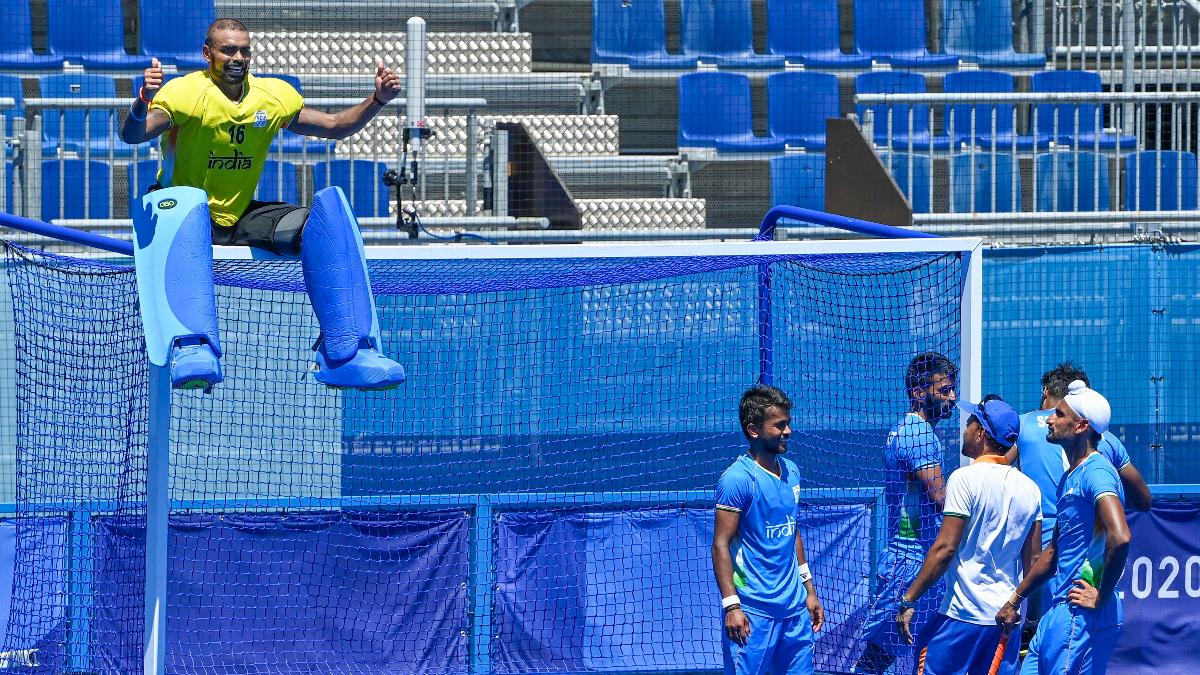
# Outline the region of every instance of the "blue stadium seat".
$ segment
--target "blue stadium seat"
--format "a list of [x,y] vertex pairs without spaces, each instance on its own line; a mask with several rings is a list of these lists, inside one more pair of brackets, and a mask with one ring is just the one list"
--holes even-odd
[[783,56],[791,63],[798,63],[810,68],[826,69],[837,68],[865,68],[871,66],[871,58],[862,55],[842,53],[840,46],[840,30],[837,0],[767,0],[767,48],[769,53]]
[[[1014,151],[1024,151],[1033,149],[1033,136],[1018,135],[1015,130],[1015,106],[1011,104],[957,104],[945,108],[945,124],[948,134],[956,145],[964,142],[977,144],[983,147]],[[1014,77],[1006,72],[980,71],[959,71],[947,74],[943,81],[945,93],[1010,93],[1014,91]]]
[[960,56],[965,61],[988,67],[1040,67],[1045,65],[1046,59],[1042,54],[1015,52],[1013,45],[1012,0],[945,0],[943,7],[943,46],[946,51]]
[[959,57],[949,54],[931,54],[926,47],[926,23],[924,0],[855,0],[855,36],[857,53],[899,67],[948,67],[958,65]]
[[880,159],[901,191],[906,196],[914,213],[931,213],[930,181],[931,177],[931,165],[930,156],[900,152],[880,154]]
[[[21,78],[13,75],[0,75],[0,98],[13,98],[16,106],[9,108],[0,108],[0,112],[5,118],[4,133],[6,138],[13,138],[16,117],[25,117],[24,101]],[[4,157],[13,157],[13,148],[11,144],[4,142]]]
[[839,116],[839,92],[837,76],[831,74],[814,72],[784,72],[770,75],[766,81],[768,108],[768,136],[783,139],[789,146],[823,150],[825,146],[825,119]]
[[159,58],[162,62],[173,64],[181,71],[207,69],[207,63],[202,56],[201,45],[207,28],[216,18],[213,0],[140,0],[140,20],[141,50],[145,55]]
[[[57,154],[59,150],[83,155],[90,151],[91,155],[106,155],[111,151],[116,156],[130,156],[134,148],[121,141],[117,135],[117,111],[105,108],[86,109],[45,109],[41,116],[44,153],[50,155]],[[41,77],[40,84],[42,98],[112,98],[116,96],[115,82],[111,76],[94,74],[66,73]]]
[[1193,153],[1176,151],[1144,151],[1128,155],[1125,159],[1126,165],[1123,202],[1126,210],[1152,211],[1196,210],[1197,206],[1197,157]]
[[785,147],[784,140],[771,137],[758,137],[753,134],[750,83],[748,76],[733,73],[699,72],[681,76],[678,81],[680,112],[679,110],[678,147],[709,147],[728,152],[769,152],[782,151]]
[[788,205],[824,211],[825,203],[824,195],[825,185],[825,155],[821,153],[802,153],[774,157],[769,160],[771,183],[771,206]]
[[41,162],[41,219],[48,221],[61,218],[76,218],[107,219],[111,217],[111,169],[108,163],[96,160],[87,161],[80,159],[48,159]]
[[131,211],[136,208],[141,198],[156,181],[161,162],[159,159],[144,159],[134,162],[130,162],[126,167],[126,172],[129,202]]
[[[889,106],[881,104],[869,106],[860,104],[856,108],[860,121],[865,122],[868,109],[872,112],[874,129],[873,140],[878,146],[890,146],[898,150],[911,148],[919,150],[931,147],[941,150],[950,148],[950,139],[944,136],[933,136],[929,106],[922,104],[913,105],[899,104],[890,106],[891,115],[889,120]],[[858,75],[855,80],[857,93],[926,93],[925,78],[920,74],[900,71],[878,71]]]
[[1109,210],[1110,198],[1108,158],[1101,154],[1086,152],[1053,152],[1036,155],[1035,164],[1035,173],[1036,210],[1041,211],[1092,211]]
[[744,68],[782,68],[785,64],[784,56],[755,54],[753,47],[753,22],[749,0],[681,0],[681,43],[683,54],[721,67]]
[[390,189],[382,183],[382,176],[387,169],[386,164],[367,160],[358,160],[339,159],[314,163],[314,190],[318,191],[332,185],[340,186],[345,193],[356,216],[361,217],[388,216]]
[[[290,154],[298,154],[305,152],[311,154],[332,152],[334,142],[320,139],[311,139],[288,130],[284,128],[270,145],[270,153],[280,152]],[[263,74],[258,77],[269,77],[281,79],[291,84],[298,92],[303,93],[300,79],[296,76],[287,74]]]
[[278,201],[293,204],[299,204],[299,189],[297,167],[293,162],[276,160],[272,158],[266,161],[259,181],[255,198],[260,201]]
[[1016,155],[1005,153],[958,154],[952,158],[952,207],[955,212],[1020,212],[1020,188],[1019,167]]
[[124,50],[124,18],[121,0],[89,0],[83,3],[76,0],[47,0],[48,20],[48,43],[50,53],[75,63],[80,63],[87,69],[140,69],[150,66],[150,59],[146,56],[126,54]]
[[665,45],[665,20],[662,0],[638,0],[634,3],[623,0],[593,0],[593,24],[592,63],[624,63],[633,68],[694,69],[697,59],[693,56],[668,54]]
[[[1035,105],[1034,130],[1039,146],[1052,141],[1083,149],[1132,149],[1136,147],[1136,138],[1131,135],[1121,135],[1103,132],[1103,114],[1097,104],[1047,104]],[[1032,78],[1032,91],[1037,93],[1056,92],[1102,92],[1101,76],[1097,72],[1062,70],[1035,73]]]
[[3,12],[7,33],[0,47],[0,68],[5,69],[22,70],[61,68],[63,64],[63,58],[52,54],[35,54],[32,45],[32,24],[28,0],[13,0],[6,3]]

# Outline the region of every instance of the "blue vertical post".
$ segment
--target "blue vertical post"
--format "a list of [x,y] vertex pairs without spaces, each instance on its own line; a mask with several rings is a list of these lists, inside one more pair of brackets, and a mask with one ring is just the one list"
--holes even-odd
[[165,675],[166,645],[168,537],[169,493],[169,460],[172,386],[169,365],[156,365],[150,363],[149,409],[147,455],[147,510],[145,598],[144,675]]
[[490,647],[493,628],[492,623],[493,594],[496,578],[492,542],[492,525],[493,511],[490,496],[479,495],[475,511],[471,537],[471,586],[473,611],[471,615],[470,644],[470,672],[480,674],[491,673]]
[[69,664],[72,672],[91,672],[90,653],[91,619],[93,608],[94,560],[94,549],[95,535],[92,524],[90,511],[84,507],[72,511],[70,527],[70,602],[68,606],[70,631],[69,646]]
[[773,384],[773,338],[771,316],[772,311],[771,298],[771,285],[772,269],[770,263],[758,265],[758,320],[760,373],[759,382],[763,384]]

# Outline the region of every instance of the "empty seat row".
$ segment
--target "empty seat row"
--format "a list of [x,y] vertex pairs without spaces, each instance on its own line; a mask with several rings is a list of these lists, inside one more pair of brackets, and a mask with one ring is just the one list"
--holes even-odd
[[[1036,183],[1034,189],[1036,210],[1054,212],[1087,212],[1108,210],[1110,203],[1110,178],[1108,156],[1088,152],[1069,153],[1042,153],[1035,158]],[[1122,200],[1123,209],[1131,211],[1172,211],[1197,209],[1198,181],[1196,156],[1192,153],[1172,151],[1144,151],[1126,156]],[[980,153],[951,157],[950,176],[950,208],[955,212],[1016,212],[1022,210],[1020,169],[1015,155],[1004,153]],[[824,210],[825,155],[818,153],[781,155],[770,160],[772,205],[791,205]],[[889,153],[880,158],[916,213],[928,213],[933,209],[930,198],[932,173],[929,156],[906,153]]]
[[691,69],[700,61],[731,68],[778,68],[790,63],[817,69],[840,68],[866,68],[876,61],[903,68],[952,67],[962,59],[989,67],[1033,67],[1045,65],[1044,55],[1014,52],[1011,0],[949,0],[944,4],[946,53],[931,54],[926,47],[926,21],[924,0],[854,0],[855,48],[851,54],[840,50],[839,0],[767,0],[767,54],[756,54],[753,45],[754,28],[750,0],[680,0],[680,54],[667,53],[663,0],[593,0],[592,63],[621,63],[633,68]]
[[89,69],[138,69],[149,65],[149,56],[157,56],[161,61],[185,70],[206,68],[200,49],[207,26],[216,18],[213,0],[140,0],[140,55],[126,54],[124,33],[125,19],[121,0],[46,0],[48,54],[36,54],[33,49],[29,0],[9,0],[5,5],[4,16],[8,30],[4,43],[0,45],[0,69],[42,70],[62,67],[66,60]]
[[[722,72],[686,73],[678,79],[679,107],[678,147],[684,148],[713,148],[722,152],[778,152],[786,146],[810,149],[825,148],[825,119],[840,116],[839,84],[833,74],[805,71],[777,73],[766,77],[767,111],[767,135],[758,137],[753,133],[750,79],[745,74]],[[963,143],[1015,151],[1046,149],[1051,143],[1098,150],[1133,149],[1137,143],[1135,136],[1105,132],[1101,108],[1095,104],[1036,103],[1030,124],[1033,135],[1017,134],[1015,104],[956,104],[943,107],[943,132],[937,133],[928,104],[859,105],[855,108],[861,124],[871,118],[876,145],[915,150],[948,150]],[[944,86],[947,93],[1001,93],[1014,91],[1014,76],[999,71],[961,71],[945,75]],[[854,79],[857,93],[924,93],[926,89],[923,75],[902,71],[879,71],[860,74]],[[1032,76],[1033,92],[1101,92],[1101,81],[1098,73],[1082,71],[1044,71]]]

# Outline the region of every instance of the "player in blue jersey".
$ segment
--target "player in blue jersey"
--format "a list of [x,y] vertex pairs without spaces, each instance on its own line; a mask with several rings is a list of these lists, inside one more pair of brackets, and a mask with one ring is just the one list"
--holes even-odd
[[[1087,375],[1071,362],[1064,362],[1044,374],[1041,379],[1042,393],[1040,409],[1022,415],[1019,442],[1008,452],[1008,460],[1034,481],[1041,491],[1043,520],[1042,549],[1047,548],[1053,535],[1057,514],[1056,501],[1059,484],[1067,468],[1067,457],[1062,447],[1047,440],[1048,420],[1067,393],[1067,387],[1072,381],[1079,380],[1090,386]],[[1110,461],[1118,473],[1130,506],[1141,511],[1147,511],[1151,505],[1150,491],[1141,474],[1132,462],[1124,445],[1111,431],[1105,430],[1096,449]],[[1046,588],[1041,588],[1029,598],[1026,627],[1026,644],[1047,605]]]
[[1013,627],[1020,621],[1017,607],[1028,594],[1049,580],[1049,606],[1040,622],[1021,670],[1022,675],[1104,675],[1123,622],[1122,603],[1115,590],[1128,554],[1130,535],[1123,508],[1123,488],[1115,467],[1097,450],[1112,415],[1107,399],[1080,380],[1075,380],[1048,420],[1047,439],[1065,449],[1069,467],[1057,490],[1057,521],[1051,545],[1039,556],[1032,569],[996,617],[999,625]]
[[787,452],[792,403],[780,389],[759,384],[743,393],[739,411],[741,428],[749,443],[749,452],[739,458],[719,478],[716,495],[716,518],[712,549],[713,565],[724,613],[724,671],[726,675],[797,675],[814,673],[814,632],[820,630],[825,618],[806,559],[799,527],[799,471],[794,463],[780,456]]
[[[883,673],[900,657],[913,657],[913,647],[899,638],[894,622],[900,597],[915,579],[940,527],[945,488],[942,466],[944,450],[933,428],[939,421],[950,416],[955,406],[957,367],[945,356],[936,352],[924,352],[913,358],[907,370],[905,383],[910,402],[910,410],[888,435],[884,452],[885,490],[889,543],[880,561],[880,590],[873,603],[862,633],[866,648],[853,669],[857,673]],[[944,584],[939,581],[917,604],[914,619],[918,627],[933,617],[941,602]]]

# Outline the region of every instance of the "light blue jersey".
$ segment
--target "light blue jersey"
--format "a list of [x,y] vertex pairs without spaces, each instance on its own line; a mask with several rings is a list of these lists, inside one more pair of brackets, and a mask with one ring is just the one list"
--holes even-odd
[[[1065,602],[1075,580],[1083,579],[1098,588],[1101,583],[1107,537],[1097,523],[1096,504],[1104,495],[1115,495],[1124,503],[1123,490],[1115,468],[1099,453],[1093,453],[1072,471],[1064,476],[1058,492],[1057,509],[1057,568],[1049,584],[1052,605]],[[1102,600],[1098,626],[1121,623],[1121,602],[1118,596]]]
[[716,509],[738,512],[740,516],[738,535],[732,543],[731,550],[734,568],[734,582],[744,611],[776,619],[790,618],[806,612],[806,590],[799,578],[795,545],[796,529],[799,516],[799,473],[795,464],[786,458],[779,458],[780,477],[770,473],[748,455],[742,455],[720,477],[716,492]]
[[913,476],[917,470],[941,465],[943,452],[942,446],[931,425],[914,413],[908,413],[888,435],[884,455],[885,477],[885,497],[887,509],[887,530],[890,536],[889,549],[894,558],[921,561],[936,537],[941,524],[941,513],[930,498],[923,482]]
[[[1063,447],[1047,441],[1047,420],[1054,409],[1029,412],[1022,416],[1018,441],[1020,470],[1035,482],[1042,494],[1042,511],[1044,520],[1057,518],[1056,500],[1059,484],[1068,466],[1068,461]],[[1132,462],[1123,443],[1109,431],[1105,431],[1097,448],[1118,471]],[[1042,534],[1047,542],[1053,529],[1048,527]]]

